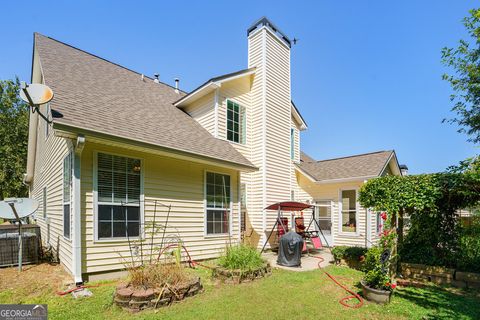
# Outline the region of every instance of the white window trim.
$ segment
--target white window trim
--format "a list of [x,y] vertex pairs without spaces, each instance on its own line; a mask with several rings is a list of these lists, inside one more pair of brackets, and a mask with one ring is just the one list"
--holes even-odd
[[[375,236],[379,238],[385,229],[385,220],[384,222],[380,215],[381,213],[381,211],[374,211],[375,213],[375,220],[376,218],[375,225]],[[381,230],[379,233],[378,229],[379,221],[381,221]]]
[[[72,185],[74,176],[73,175],[74,158],[74,154],[72,150],[68,150],[70,151],[63,157],[62,166],[62,221],[62,235],[65,240],[71,242],[72,236],[72,205],[73,187]],[[64,206],[68,202],[64,202],[64,195],[65,191],[64,186],[64,162],[66,157],[69,157],[67,156],[71,156],[70,179],[70,198],[68,204],[70,205],[70,211],[69,213],[70,217],[69,222],[70,220],[69,233],[69,237],[66,237],[65,234],[64,230],[65,226],[64,211]]]
[[[204,188],[204,238],[223,238],[228,237],[232,235],[232,229],[233,225],[232,221],[233,215],[233,201],[232,194],[233,196],[232,179],[232,175],[229,173],[220,171],[212,170],[204,170],[204,178],[203,182]],[[208,234],[207,231],[207,210],[217,210],[213,208],[207,208],[207,172],[212,173],[226,175],[230,177],[230,198],[229,215],[228,213],[229,221],[229,228],[228,233],[224,233]],[[225,209],[219,209],[220,211]]]
[[144,219],[145,221],[144,212],[144,174],[145,170],[144,163],[144,159],[140,157],[125,154],[115,153],[99,150],[95,150],[93,154],[93,207],[94,223],[93,227],[94,235],[94,243],[109,243],[128,242],[128,237],[109,238],[105,238],[99,239],[98,236],[98,154],[100,153],[109,154],[115,156],[119,156],[128,158],[132,158],[140,160],[141,171],[140,174],[140,229],[138,237],[130,237],[130,241],[140,240],[145,238],[144,229]]
[[[360,207],[358,201],[358,196],[359,196],[358,192],[359,188],[357,187],[345,187],[339,189],[338,208],[338,212],[339,216],[338,221],[339,221],[338,226],[338,231],[340,236],[359,236],[360,234],[359,217],[359,213]],[[343,221],[341,220],[343,219],[342,212],[342,191],[352,191],[350,190],[354,190],[356,195],[355,209],[356,231],[352,232],[343,231],[342,228]]]
[[[236,100],[231,98],[225,98],[225,137],[224,141],[225,140],[233,144],[243,146],[247,145],[248,136],[247,134],[248,122],[247,109],[240,103]],[[229,101],[238,105],[240,109],[239,111],[240,111],[242,107],[245,111],[245,140],[244,142],[237,142],[229,140],[228,139],[228,101]],[[241,112],[239,112],[239,140],[241,141],[241,124],[242,122],[240,116],[241,118]]]

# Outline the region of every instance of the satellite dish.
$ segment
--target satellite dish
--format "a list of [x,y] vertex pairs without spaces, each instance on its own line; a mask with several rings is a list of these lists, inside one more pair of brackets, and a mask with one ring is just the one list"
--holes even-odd
[[[33,103],[34,105],[38,105],[47,103],[52,100],[54,95],[52,90],[48,86],[41,84],[32,84],[26,85],[26,83],[20,92],[20,96],[25,102],[29,103]],[[25,93],[25,89],[28,93],[29,98],[30,96],[31,102]]]
[[34,213],[38,209],[39,205],[38,201],[34,199],[28,198],[10,198],[0,202],[0,218],[12,220],[17,218],[13,210],[12,209],[11,204],[13,204],[18,215],[18,218],[23,218],[28,216]]

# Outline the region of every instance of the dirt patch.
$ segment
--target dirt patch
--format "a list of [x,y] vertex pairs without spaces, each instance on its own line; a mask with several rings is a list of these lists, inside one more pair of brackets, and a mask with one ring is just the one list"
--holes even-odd
[[26,265],[20,273],[17,267],[7,268],[0,268],[0,292],[9,290],[15,293],[15,296],[23,295],[22,299],[25,299],[25,295],[30,297],[40,295],[47,291],[54,292],[64,288],[67,284],[72,283],[72,279],[61,265],[52,265],[45,263],[35,265]]

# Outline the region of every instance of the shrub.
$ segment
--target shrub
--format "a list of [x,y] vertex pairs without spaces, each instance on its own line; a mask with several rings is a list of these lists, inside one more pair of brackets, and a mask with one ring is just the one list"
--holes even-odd
[[474,217],[472,224],[469,226],[463,227],[461,232],[460,239],[460,251],[457,265],[458,269],[463,271],[480,272],[480,217]]
[[382,264],[381,257],[384,250],[381,246],[376,246],[369,249],[365,256],[365,262],[363,268],[365,273],[364,280],[366,284],[370,287],[376,289],[387,290],[391,290],[396,286],[390,283],[390,277],[388,271],[388,262]]
[[133,287],[152,288],[159,288],[166,284],[173,286],[176,286],[177,284],[184,283],[191,279],[191,275],[186,271],[185,267],[176,263],[150,263],[152,264],[147,264],[137,267],[128,269],[130,283]]
[[233,270],[238,269],[244,271],[248,271],[257,269],[263,266],[264,260],[256,249],[244,244],[238,244],[240,245],[228,246],[226,247],[225,252],[219,259],[219,265],[227,269]]
[[367,251],[367,249],[362,247],[358,247],[354,246],[355,247],[343,246],[335,246],[331,251],[336,263],[340,262],[341,259],[355,261],[362,261],[361,257],[364,256]]

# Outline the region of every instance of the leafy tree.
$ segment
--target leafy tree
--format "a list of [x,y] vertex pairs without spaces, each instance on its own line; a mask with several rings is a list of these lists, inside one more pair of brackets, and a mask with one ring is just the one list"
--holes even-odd
[[458,47],[454,48],[442,48],[442,61],[444,65],[453,69],[454,74],[444,74],[443,79],[449,82],[454,92],[451,96],[451,100],[453,103],[452,111],[456,113],[456,117],[445,121],[456,124],[460,126],[459,132],[465,133],[469,136],[468,141],[475,143],[480,143],[480,9],[469,10],[471,15],[464,18],[463,23],[470,37],[470,41],[464,40],[459,41]]
[[[460,209],[478,206],[480,199],[480,162],[478,157],[464,162],[458,166],[449,168],[448,172],[400,177],[396,176],[386,176],[370,180],[361,187],[359,201],[364,207],[371,208],[377,211],[386,211],[388,216],[387,224],[398,237],[398,241],[394,241],[392,247],[392,254],[400,253],[402,259],[412,262],[455,266],[461,253],[460,246],[461,231],[456,212]],[[403,214],[408,214],[411,224],[405,242],[403,235]],[[394,260],[397,256],[393,255]]]
[[23,183],[23,174],[25,171],[26,165],[28,138],[28,122],[29,112],[27,104],[22,101],[18,95],[20,84],[18,78],[14,80],[0,80],[0,198],[13,197],[23,197],[27,196],[27,188]]

